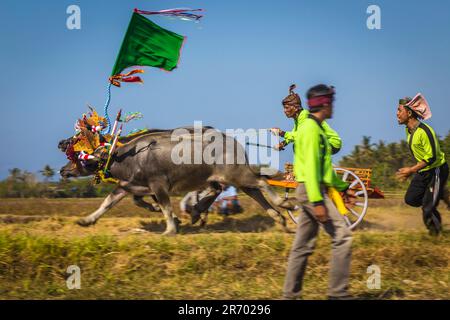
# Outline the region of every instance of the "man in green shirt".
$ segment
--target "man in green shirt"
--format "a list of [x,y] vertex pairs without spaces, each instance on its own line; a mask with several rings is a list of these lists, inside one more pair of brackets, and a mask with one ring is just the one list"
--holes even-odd
[[[296,87],[296,85],[292,84],[289,89],[289,95],[282,101],[284,112],[287,118],[290,118],[294,119],[294,128],[290,131],[284,131],[278,128],[271,128],[272,133],[279,136],[285,140],[279,143],[276,147],[277,150],[283,150],[290,143],[294,142],[295,136],[299,126],[304,120],[308,118],[309,111],[302,108],[301,100],[298,94],[293,91]],[[324,121],[322,124],[322,127],[332,148],[333,154],[338,153],[342,146],[342,141],[338,134]]]
[[414,175],[409,187],[405,195],[405,202],[409,205],[415,207],[422,207],[423,217],[424,223],[431,235],[436,235],[440,233],[442,228],[442,223],[441,216],[437,209],[440,199],[444,197],[444,192],[449,174],[449,170],[444,153],[440,149],[439,141],[433,129],[428,125],[419,120],[426,120],[431,117],[431,113],[426,102],[416,103],[409,97],[400,99],[397,111],[397,117],[399,125],[405,125],[406,137],[412,153],[417,163],[414,166],[402,168],[397,172],[397,177],[403,181],[410,176]]
[[348,291],[348,283],[350,267],[352,235],[342,216],[337,210],[332,201],[328,196],[327,189],[331,187],[346,193],[349,185],[338,178],[333,168],[331,159],[332,149],[323,127],[324,120],[332,117],[334,94],[334,88],[323,85],[317,85],[308,91],[307,96],[310,113],[297,129],[294,139],[294,173],[299,184],[296,190],[296,199],[303,211],[299,218],[296,235],[290,254],[283,292],[284,299],[296,299],[301,293],[303,280],[308,258],[313,253],[320,224],[332,239],[332,254],[329,284],[329,299],[345,299],[350,298]]

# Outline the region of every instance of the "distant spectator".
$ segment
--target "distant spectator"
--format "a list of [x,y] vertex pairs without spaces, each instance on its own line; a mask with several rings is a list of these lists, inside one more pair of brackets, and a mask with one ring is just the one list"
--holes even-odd
[[228,186],[224,185],[222,193],[218,196],[214,204],[220,214],[229,215],[229,214],[240,213],[244,211],[240,204],[238,198],[236,188],[233,186]]
[[182,214],[187,214],[191,215],[193,211],[194,206],[199,202],[199,192],[197,191],[193,191],[188,193],[187,193],[184,198],[180,201],[180,209]]

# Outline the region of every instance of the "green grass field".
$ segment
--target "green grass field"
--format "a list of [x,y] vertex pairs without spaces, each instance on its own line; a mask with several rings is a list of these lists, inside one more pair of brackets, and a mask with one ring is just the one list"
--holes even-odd
[[[58,200],[36,199],[0,199],[0,299],[280,299],[289,250],[294,235],[284,233],[251,199],[241,197],[246,212],[225,218],[211,213],[207,227],[191,226],[187,217],[181,217],[183,223],[180,234],[174,237],[161,237],[165,224],[161,214],[148,212],[133,205],[130,199],[126,199],[102,218],[95,226],[84,228],[75,225],[76,219],[95,210],[103,199],[70,199]],[[364,299],[450,299],[450,231],[436,238],[429,236],[422,225],[420,210],[403,206],[400,200],[373,200],[362,227],[354,232],[351,284],[351,291],[356,297]],[[326,299],[330,251],[330,241],[322,231],[315,254],[311,257],[305,281],[304,299]],[[66,285],[66,268],[71,265],[78,265],[81,270],[81,290],[69,290]],[[374,263],[381,268],[381,289],[367,289],[368,276],[367,267]],[[450,230],[448,211],[441,207],[446,230]]]

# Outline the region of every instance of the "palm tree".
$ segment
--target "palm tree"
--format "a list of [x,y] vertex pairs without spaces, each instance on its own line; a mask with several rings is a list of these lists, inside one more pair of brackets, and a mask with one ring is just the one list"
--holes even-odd
[[371,150],[372,146],[374,146],[373,142],[372,144],[371,141],[371,137],[369,136],[363,136],[362,142],[362,146],[364,150]]
[[8,178],[9,180],[14,181],[20,180],[20,179],[22,175],[22,171],[18,168],[12,168],[14,169],[10,169],[9,172],[10,174]]
[[55,175],[55,171],[48,165],[47,165],[43,168],[44,169],[39,171],[44,177],[45,182],[47,182]]

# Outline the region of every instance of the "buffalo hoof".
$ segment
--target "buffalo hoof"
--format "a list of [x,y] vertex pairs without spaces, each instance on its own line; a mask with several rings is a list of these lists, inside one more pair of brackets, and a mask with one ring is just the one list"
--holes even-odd
[[[147,204],[149,205],[144,207],[149,210],[151,212],[162,212],[162,209],[158,206],[160,205],[154,204]],[[139,204],[138,206],[140,206]]]
[[286,226],[282,226],[283,233],[284,232],[290,234],[294,234],[295,232],[296,231],[292,230]]
[[192,213],[191,218],[191,224],[194,225],[201,219],[201,214],[196,212],[194,213]]
[[176,236],[177,233],[176,230],[167,230],[161,235],[166,236]]
[[283,200],[278,206],[283,209],[290,210],[296,210],[297,206],[296,203],[290,200]]
[[94,222],[92,222],[86,219],[80,219],[75,222],[80,226],[85,227],[87,227],[95,224],[95,220]]
[[291,234],[296,232],[292,230],[287,226],[287,222],[285,217],[281,215],[280,214],[278,221],[282,229],[285,233],[289,233]]
[[178,233],[180,229],[181,221],[181,219],[180,221],[177,217],[175,218],[174,219],[176,231],[176,233]]

